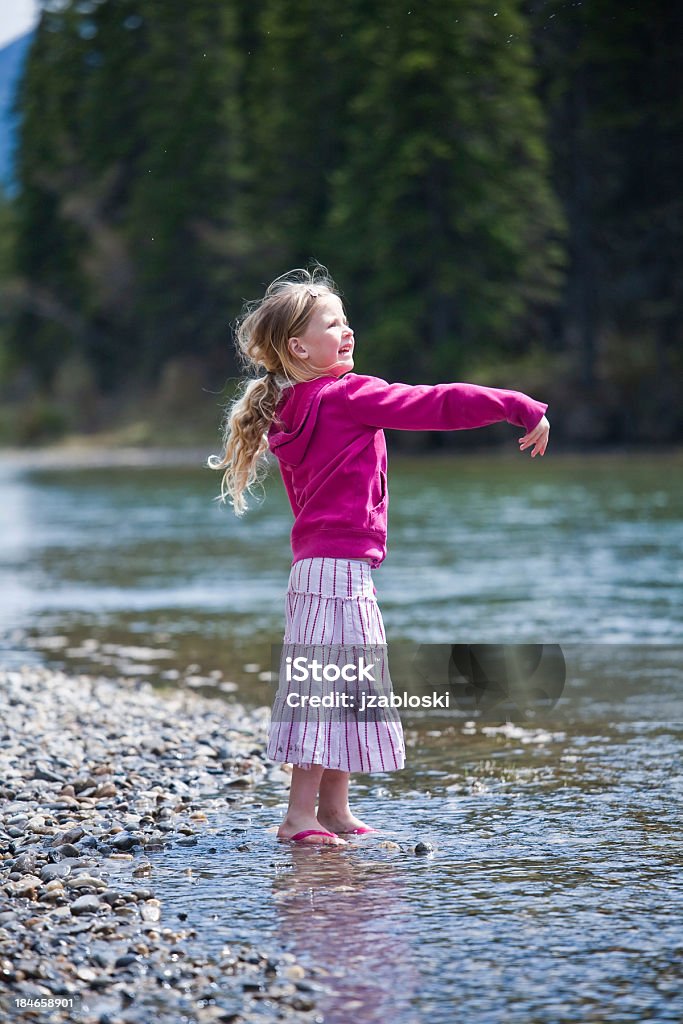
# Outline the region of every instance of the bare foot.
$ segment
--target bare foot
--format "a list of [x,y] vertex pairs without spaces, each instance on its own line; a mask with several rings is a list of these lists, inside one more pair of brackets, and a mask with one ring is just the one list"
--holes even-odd
[[[298,833],[313,830],[317,832],[326,831],[333,832],[315,818],[298,819],[294,820],[286,817],[280,826],[277,833],[278,839],[289,840]],[[349,845],[336,835],[328,835],[313,834],[296,841],[299,845],[319,845],[334,846]]]
[[318,814],[318,820],[322,826],[332,832],[343,834],[353,833],[359,831],[367,832],[376,831],[355,816],[351,812],[345,813],[325,812],[319,809]]

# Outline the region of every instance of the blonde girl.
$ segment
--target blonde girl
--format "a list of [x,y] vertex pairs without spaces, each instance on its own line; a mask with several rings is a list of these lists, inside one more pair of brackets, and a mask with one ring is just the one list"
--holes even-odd
[[[533,446],[532,456],[544,454],[548,441],[547,405],[520,393],[463,383],[408,385],[354,373],[355,338],[338,291],[324,266],[284,273],[269,285],[263,298],[246,306],[236,328],[237,351],[250,374],[227,411],[222,459],[212,455],[208,466],[222,471],[221,495],[240,517],[247,509],[246,496],[264,475],[268,450],[276,457],[294,517],[291,535],[292,561],[286,597],[283,651],[321,652],[331,662],[339,662],[339,652],[386,650],[386,635],[371,572],[386,558],[388,490],[384,429],[435,430],[471,429],[503,420],[525,428],[519,450]],[[377,831],[355,816],[349,805],[350,774],[399,771],[405,764],[405,744],[398,714],[359,715],[357,709],[340,715],[310,704],[311,681],[306,692],[281,671],[269,732],[268,755],[273,761],[293,764],[288,811],[277,833],[280,839],[303,844],[346,845],[344,837]],[[385,662],[380,659],[381,677],[364,689],[388,694],[392,689]],[[339,701],[350,686],[322,683],[328,697]]]

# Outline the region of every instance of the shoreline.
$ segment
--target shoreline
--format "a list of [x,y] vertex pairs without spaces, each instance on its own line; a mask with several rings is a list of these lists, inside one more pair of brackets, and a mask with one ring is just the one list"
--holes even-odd
[[[0,468],[36,469],[141,468],[163,467],[209,469],[206,464],[208,456],[219,452],[220,444],[177,446],[150,446],[118,445],[80,437],[53,445],[31,447],[11,446],[0,446]],[[559,445],[548,451],[558,463],[587,460],[599,464],[601,459],[644,458],[656,460],[683,460],[683,446],[677,443],[664,447],[644,443],[640,445],[603,445],[569,446]],[[484,457],[492,461],[519,463],[520,455],[514,443],[497,445],[485,444],[459,449],[426,449],[422,451],[401,450],[392,445],[389,438],[389,450],[392,460],[405,461],[469,461]],[[539,459],[527,460],[535,462],[544,460],[545,456]],[[270,457],[274,469],[275,463]]]
[[[245,804],[268,772],[265,751],[266,708],[248,709],[239,704],[174,689],[161,693],[146,681],[69,674],[35,665],[0,672],[0,697],[3,707],[3,769],[0,787],[0,973],[4,990],[0,1002],[5,1011],[51,1022],[117,1023],[123,1020],[147,1022],[150,1012],[170,1020],[187,1013],[198,1022],[248,1020],[257,999],[259,1020],[307,1019],[319,988],[292,954],[250,943],[223,948],[219,957],[199,956],[191,946],[197,931],[183,926],[182,915],[154,896],[153,858],[170,845],[187,848],[188,865],[192,864],[192,848],[210,826],[212,812],[227,814]],[[217,982],[210,1007],[206,1002],[207,977]],[[175,983],[166,981],[170,963]]]

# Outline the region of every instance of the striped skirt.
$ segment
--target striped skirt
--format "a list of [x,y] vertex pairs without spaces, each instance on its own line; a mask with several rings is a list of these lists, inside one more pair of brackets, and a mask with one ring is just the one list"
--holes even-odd
[[[315,764],[347,772],[386,772],[404,768],[405,748],[400,716],[394,707],[359,711],[360,706],[372,703],[368,695],[387,697],[391,692],[384,625],[377,602],[369,563],[356,559],[316,557],[297,560],[291,568],[285,604],[286,626],[279,662],[278,688],[272,711],[267,753],[271,760],[307,768]],[[359,691],[357,683],[336,679],[314,684],[312,689],[328,698],[328,707],[310,706],[312,684],[297,682],[290,668],[302,655],[321,664],[341,666],[351,661],[359,662],[359,655],[376,666],[376,681],[364,679]],[[342,700],[356,701],[352,711],[329,708]],[[301,707],[302,694],[309,703]]]

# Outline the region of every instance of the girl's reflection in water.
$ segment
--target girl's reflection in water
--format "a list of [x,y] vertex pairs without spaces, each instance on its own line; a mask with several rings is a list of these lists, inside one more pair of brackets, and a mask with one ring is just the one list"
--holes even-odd
[[414,966],[416,955],[411,943],[411,916],[395,866],[386,861],[370,860],[373,850],[295,847],[291,847],[291,865],[284,866],[273,879],[273,898],[278,918],[277,929],[283,944],[305,965],[314,965],[325,970],[319,980],[332,991],[316,1000],[316,1008],[324,1017],[325,1024],[367,1024],[392,1021],[408,1024],[418,1021],[419,974]]

